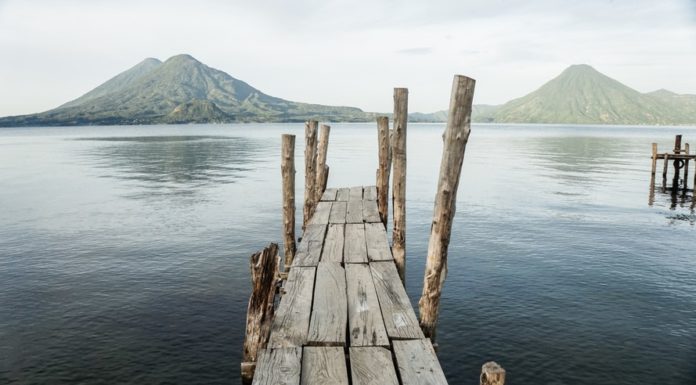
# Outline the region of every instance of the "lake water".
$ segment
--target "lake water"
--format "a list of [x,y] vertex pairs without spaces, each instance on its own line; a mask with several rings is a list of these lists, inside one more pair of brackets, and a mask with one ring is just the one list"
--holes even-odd
[[[248,256],[271,242],[281,240],[280,134],[297,134],[297,202],[303,202],[303,124],[272,124],[0,129],[0,384],[237,384],[249,287]],[[675,133],[696,144],[696,128],[474,125],[468,146],[458,199],[438,333],[440,361],[451,384],[476,384],[482,363],[494,359],[507,369],[510,384],[696,384],[696,222],[690,192],[683,198],[657,192],[653,206],[649,206],[650,142],[659,141],[661,151],[672,148]],[[414,305],[419,297],[441,153],[443,125],[413,124],[408,128],[407,233],[407,290]],[[373,184],[378,157],[375,124],[334,124],[329,146],[330,186]]]

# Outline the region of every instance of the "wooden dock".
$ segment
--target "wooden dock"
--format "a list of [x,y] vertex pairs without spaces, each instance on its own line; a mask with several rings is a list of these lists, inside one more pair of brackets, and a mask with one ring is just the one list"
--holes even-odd
[[[389,130],[389,118],[377,117],[377,142],[379,161],[376,176],[376,186],[335,188],[326,188],[329,175],[327,160],[330,127],[311,120],[305,123],[305,189],[302,220],[302,237],[295,243],[295,192],[294,135],[284,134],[281,141],[281,172],[282,176],[284,265],[282,269],[277,244],[273,243],[250,258],[253,291],[249,301],[241,371],[243,384],[268,385],[272,384],[303,385],[318,384],[357,385],[448,384],[433,346],[443,284],[447,273],[447,254],[462,164],[470,130],[470,119],[475,80],[456,74],[453,82],[448,122],[443,137],[443,152],[436,194],[418,319],[405,290],[406,248],[406,142],[408,89],[394,88],[394,128]],[[482,365],[480,385],[505,385],[505,370],[493,361]],[[391,245],[387,235],[390,175],[393,207]]]
[[296,256],[290,268],[281,299],[273,320],[267,347],[260,351],[253,384],[447,384],[446,380],[430,340],[424,337],[413,309],[397,271],[377,205],[377,191],[375,186],[326,189],[298,244]]

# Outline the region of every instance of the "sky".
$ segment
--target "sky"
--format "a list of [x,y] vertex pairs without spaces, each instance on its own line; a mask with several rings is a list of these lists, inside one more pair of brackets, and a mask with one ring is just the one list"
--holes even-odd
[[391,112],[393,87],[409,87],[409,111],[430,112],[447,108],[454,73],[476,78],[475,104],[500,104],[534,90],[570,65],[585,63],[643,93],[664,88],[680,93],[696,93],[696,0],[481,0],[375,1],[341,0],[186,0],[0,0],[0,116],[24,114],[48,110],[76,98],[147,57],[163,59],[186,52],[209,66],[220,69],[270,95],[301,102],[353,106],[369,111]]

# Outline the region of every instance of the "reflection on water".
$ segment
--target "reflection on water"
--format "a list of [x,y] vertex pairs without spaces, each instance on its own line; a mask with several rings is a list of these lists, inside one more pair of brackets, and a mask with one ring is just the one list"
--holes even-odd
[[153,195],[190,196],[210,185],[234,183],[245,177],[245,173],[255,169],[251,165],[257,163],[260,155],[269,150],[264,141],[251,138],[228,136],[183,135],[181,136],[153,136],[80,138],[76,140],[103,142],[104,144],[87,148],[83,154],[86,162],[98,169],[101,177],[114,178],[130,182],[138,189],[129,192],[127,196],[133,198],[146,198]]

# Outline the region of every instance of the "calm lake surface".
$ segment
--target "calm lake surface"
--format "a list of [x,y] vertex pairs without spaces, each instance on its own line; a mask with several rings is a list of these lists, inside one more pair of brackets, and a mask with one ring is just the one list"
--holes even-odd
[[[1,129],[0,134],[0,384],[237,384],[249,287],[248,256],[271,242],[281,240],[280,133],[296,133],[297,202],[303,202],[303,124],[268,124]],[[438,331],[441,363],[451,384],[476,384],[482,363],[494,359],[507,369],[509,381],[516,384],[696,384],[696,220],[690,196],[673,198],[658,192],[649,207],[650,142],[659,141],[661,151],[671,149],[677,132],[696,145],[696,128],[474,125],[467,150],[450,248],[449,267]],[[411,124],[408,129],[407,232],[407,289],[414,305],[419,298],[442,146],[443,125]],[[375,124],[334,124],[329,147],[330,186],[373,185],[378,154]]]

